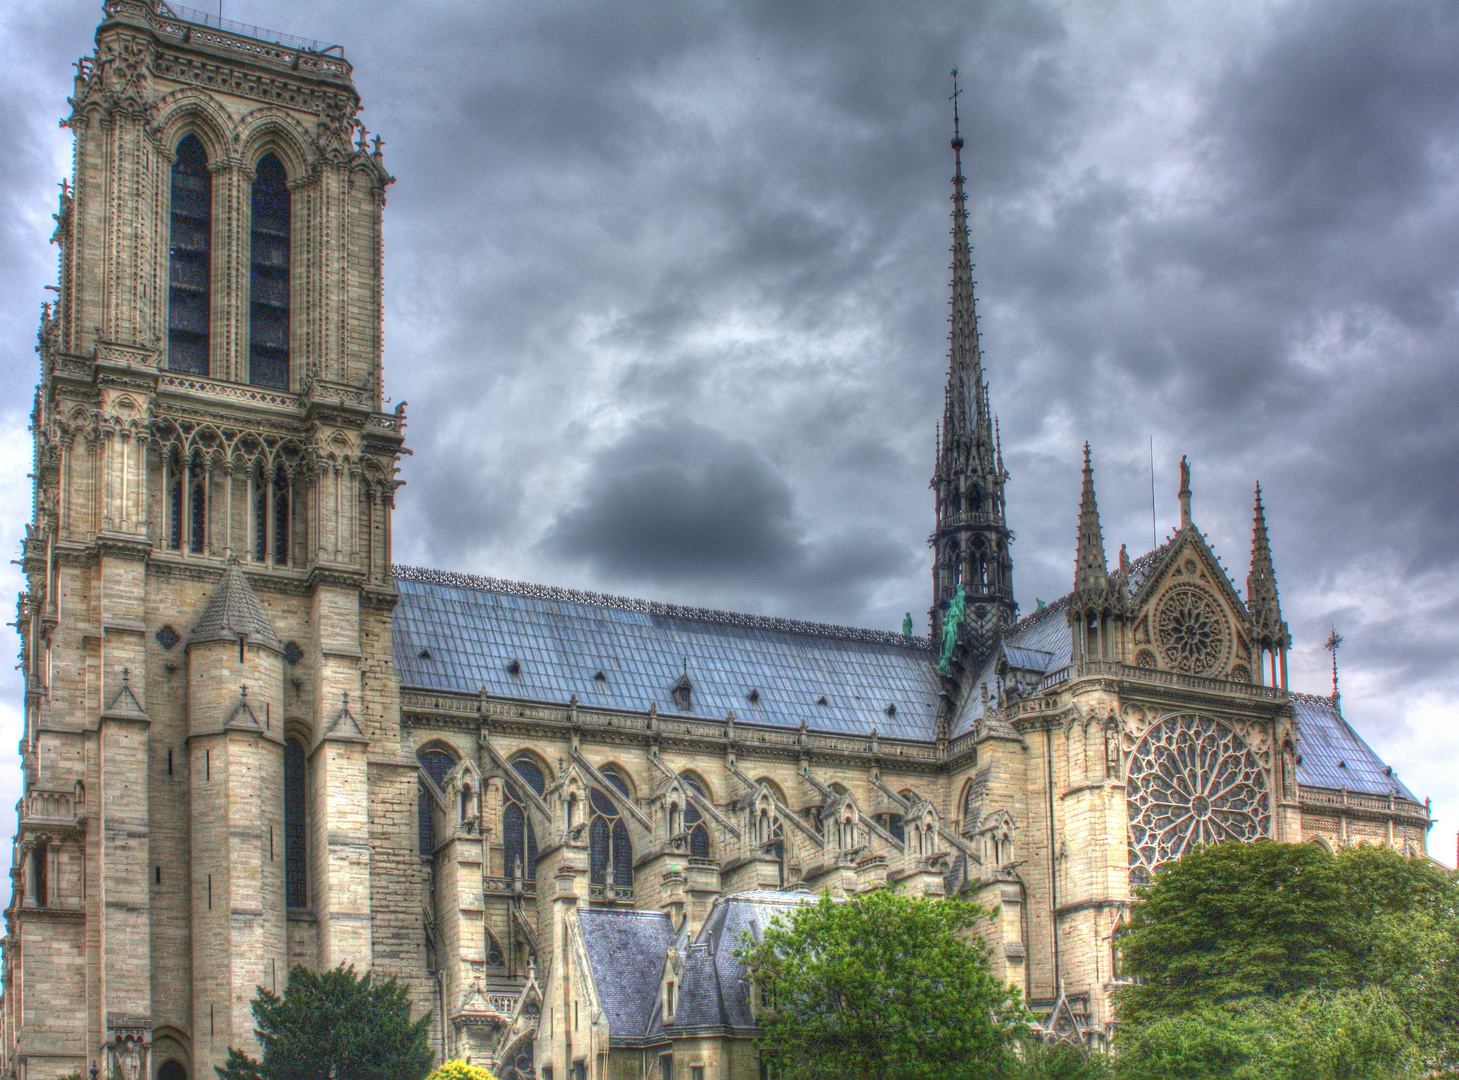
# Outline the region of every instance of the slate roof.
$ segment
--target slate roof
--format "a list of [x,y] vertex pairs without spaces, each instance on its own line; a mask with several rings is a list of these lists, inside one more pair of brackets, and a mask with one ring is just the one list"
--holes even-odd
[[740,722],[837,733],[869,735],[874,727],[882,737],[927,741],[935,740],[939,684],[925,639],[905,639],[896,634],[646,603],[498,581],[397,569],[398,604],[394,616],[394,656],[404,687],[474,694],[484,690],[498,696],[566,704],[574,693],[584,706],[645,712],[654,701],[662,713],[678,713],[670,691],[682,674],[691,681],[694,716],[722,720],[731,709]]
[[641,1039],[648,1030],[657,1004],[659,985],[667,950],[675,938],[670,918],[665,912],[599,908],[579,910],[579,921],[598,996],[609,1023],[610,1040]]
[[[715,1005],[698,1000],[687,1015],[697,1020],[712,1016],[727,1029],[749,1031],[757,1028],[750,1007],[749,984],[742,966],[733,954],[740,945],[740,936],[745,933],[758,941],[766,925],[777,915],[785,915],[801,904],[815,900],[810,894],[768,891],[751,891],[731,895],[716,902],[699,933],[694,948],[704,948],[708,966],[712,967],[719,1000]],[[672,1027],[676,1031],[689,1025],[681,1003]],[[708,990],[709,981],[701,974],[698,984]]]
[[[566,703],[574,694],[584,706],[644,712],[652,702],[666,715],[678,713],[670,691],[685,672],[692,686],[694,717],[721,719],[732,709],[740,722],[845,734],[870,735],[929,742],[935,740],[939,686],[928,642],[889,633],[673,606],[501,581],[396,567],[399,601],[394,614],[394,658],[405,687]],[[1298,780],[1305,785],[1414,799],[1328,699],[1293,693],[1302,740]],[[1072,655],[1066,596],[1021,619],[1005,637],[1001,655],[1020,668],[1053,672],[1067,665]],[[232,564],[209,602],[191,640],[214,640],[242,627],[278,648],[278,638],[239,568]],[[984,712],[977,683],[992,679],[997,653],[973,681],[950,731],[953,738],[973,729]],[[1128,582],[1137,590],[1159,568],[1171,548],[1168,543],[1132,561]]]
[[237,641],[240,634],[247,635],[252,643],[266,645],[282,653],[283,645],[251,586],[242,572],[236,559],[231,559],[189,637],[189,645],[217,641]]
[[1298,784],[1339,790],[1345,788],[1354,792],[1385,797],[1391,794],[1398,798],[1419,802],[1342,716],[1339,705],[1332,698],[1294,692],[1291,696],[1297,714],[1299,741]]

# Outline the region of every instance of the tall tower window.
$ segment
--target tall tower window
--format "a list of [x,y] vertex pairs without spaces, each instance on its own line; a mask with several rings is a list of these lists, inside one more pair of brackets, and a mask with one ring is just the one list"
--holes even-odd
[[173,370],[205,375],[209,373],[210,296],[211,178],[204,149],[196,137],[190,134],[179,143],[172,170],[171,193],[168,367]]
[[200,554],[204,552],[207,535],[207,510],[208,498],[206,472],[196,461],[188,467],[189,499],[189,519],[190,551]]
[[288,477],[281,465],[274,470],[274,514],[273,561],[279,565],[286,565],[288,561],[290,540],[290,491]]
[[296,739],[290,739],[285,743],[284,764],[284,790],[285,872],[286,899],[289,907],[308,907],[307,862],[306,759],[302,743]]
[[168,462],[169,474],[166,485],[167,547],[172,550],[181,550],[183,537],[184,506],[183,497],[185,468],[180,457],[174,457]]
[[269,154],[259,162],[252,188],[249,383],[284,390],[289,388],[290,195],[284,170],[276,156]]

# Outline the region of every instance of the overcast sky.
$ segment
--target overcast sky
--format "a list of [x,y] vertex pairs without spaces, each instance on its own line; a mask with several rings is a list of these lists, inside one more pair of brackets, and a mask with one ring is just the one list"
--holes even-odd
[[[1007,455],[1017,597],[1026,612],[1072,584],[1081,444],[1091,441],[1108,554],[1151,547],[1150,440],[1154,440],[1157,534],[1174,526],[1179,455],[1192,460],[1195,516],[1244,592],[1254,483],[1263,483],[1297,689],[1329,692],[1328,629],[1340,629],[1344,712],[1414,791],[1435,801],[1431,851],[1452,864],[1459,818],[1459,309],[1459,7],[1439,0],[1040,3],[666,2],[226,0],[225,16],[343,44],[396,182],[386,207],[386,393],[409,404],[408,457],[396,515],[395,552],[405,562],[677,601],[895,629],[908,609],[924,630],[930,597],[931,462],[945,373],[951,155],[948,69],[958,66],[984,356]],[[9,0],[0,11],[0,381],[0,538],[14,552],[29,511],[29,414],[37,311],[55,274],[51,216],[71,141],[56,124],[99,15],[97,0]],[[0,679],[0,743],[19,738],[20,682]]]

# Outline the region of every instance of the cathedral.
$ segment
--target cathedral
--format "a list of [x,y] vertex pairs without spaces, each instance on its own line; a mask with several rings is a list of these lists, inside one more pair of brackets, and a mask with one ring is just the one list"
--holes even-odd
[[732,952],[807,897],[889,888],[980,903],[993,963],[1052,1037],[1107,1040],[1132,888],[1197,845],[1265,838],[1338,847],[1372,842],[1422,856],[1430,815],[1341,716],[1338,698],[1288,688],[1289,646],[1258,489],[1245,591],[1226,574],[1196,523],[1189,469],[1182,465],[1179,528],[1140,556],[1106,553],[1087,448],[1069,594],[1019,617],[1004,466],[978,342],[960,138],[954,137],[952,319],[945,411],[936,444],[930,638],[724,612],[394,565],[390,529],[407,418],[382,408],[382,214],[392,176],[358,118],[360,103],[343,51],[148,0],[106,0],[93,54],[79,61],[68,118],[75,160],[55,218],[60,277],[39,325],[33,516],[22,545],[23,779],[4,928],[0,1077],[49,1080],[73,1073],[167,1080],[211,1077],[232,1046],[258,1053],[250,1006],[258,986],[282,992],[291,968],[353,965],[406,986],[440,1056],[485,1064],[506,1080],[754,1080],[765,1075],[756,1046],[758,999]]

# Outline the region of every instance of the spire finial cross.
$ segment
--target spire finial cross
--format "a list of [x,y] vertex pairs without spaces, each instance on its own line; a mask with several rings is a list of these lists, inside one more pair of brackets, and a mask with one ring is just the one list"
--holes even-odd
[[1338,634],[1333,624],[1330,634],[1322,646],[1332,654],[1332,667],[1333,699],[1337,700],[1339,696],[1338,663],[1338,651],[1344,641],[1343,637]]
[[951,71],[951,76],[953,79],[953,92],[949,99],[953,102],[954,106],[955,138],[960,138],[960,123],[958,111],[958,99],[963,90],[957,84],[958,72],[958,68],[954,67]]

